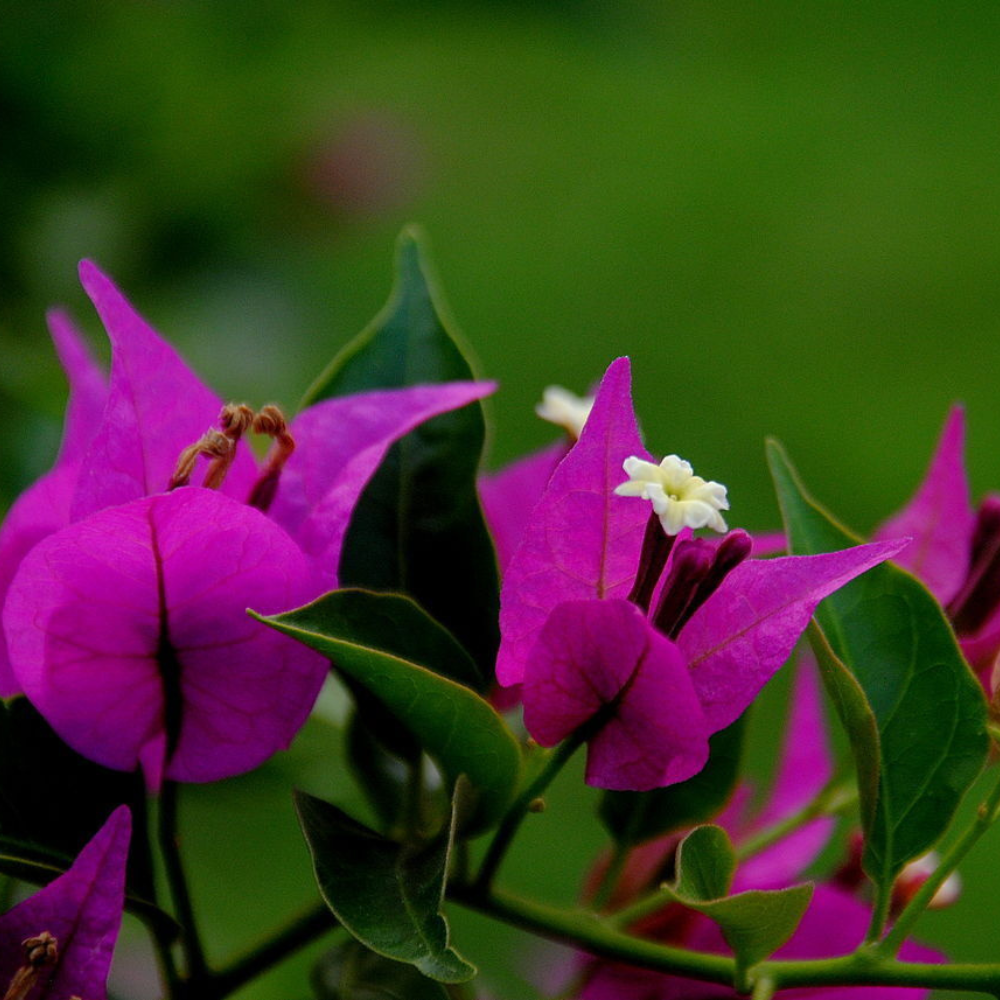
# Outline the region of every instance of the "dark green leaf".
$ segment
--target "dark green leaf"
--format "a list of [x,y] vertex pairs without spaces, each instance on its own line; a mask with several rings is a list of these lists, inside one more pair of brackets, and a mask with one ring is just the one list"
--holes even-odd
[[419,663],[433,672],[471,688],[476,688],[479,678],[475,663],[450,633],[409,598],[396,594],[382,594],[360,589],[336,590],[328,595],[323,607],[324,622],[338,634],[351,636],[353,641],[361,645],[379,648],[390,654]]
[[441,911],[448,872],[454,825],[428,844],[404,845],[388,839],[363,826],[334,806],[302,792],[295,793],[299,816],[313,859],[316,877],[322,896],[341,924],[356,938],[377,954],[416,966],[424,974],[440,982],[467,982],[477,971],[450,947],[448,925]]
[[354,940],[348,940],[325,954],[314,968],[311,981],[318,1000],[447,1000],[447,993],[439,983],[421,974],[414,966],[382,957]]
[[358,780],[360,789],[368,800],[380,822],[382,828],[386,830],[393,826],[402,815],[406,799],[406,793],[410,764],[388,750],[367,725],[363,717],[355,711],[348,722],[345,737],[347,759]]
[[[65,744],[26,699],[22,696],[0,704],[0,849],[18,857],[66,867],[119,804],[126,803],[131,807],[136,834],[133,844],[141,843],[141,825],[145,817],[145,791],[140,775],[113,771],[85,759]],[[134,847],[129,856],[129,887],[142,896],[152,895],[152,873],[147,858]]]
[[644,792],[610,791],[603,795],[599,809],[600,819],[612,837],[622,846],[630,846],[671,831],[691,826],[717,814],[729,799],[738,776],[743,740],[744,721],[742,717],[734,723],[711,737],[709,762],[701,772],[684,782],[663,788]]
[[[879,735],[879,783],[875,809],[866,808],[865,870],[881,885],[887,886],[906,862],[926,851],[945,831],[959,802],[983,766],[987,750],[985,703],[981,688],[962,657],[952,631],[936,601],[917,579],[894,565],[882,563],[821,602],[816,617],[835,654],[857,679],[876,721]],[[791,551],[801,555],[832,551],[856,544],[858,540],[809,497],[781,448],[772,441],[768,453]],[[852,723],[848,735],[863,742],[854,750],[862,760],[872,751],[861,723]],[[870,774],[862,774],[861,785],[870,780]]]
[[[521,756],[518,744],[501,717],[476,692],[428,669],[425,665],[403,655],[399,635],[370,636],[365,627],[343,617],[339,592],[333,592],[302,608],[272,617],[254,617],[314,648],[334,661],[338,669],[371,692],[413,733],[428,754],[436,760],[452,783],[464,773],[479,801],[472,826],[479,830],[500,818],[514,791],[520,774]],[[422,612],[408,623],[415,649],[426,649],[429,643],[415,633],[440,628]]]
[[[477,403],[430,420],[395,445],[364,492],[354,512],[341,557],[340,580],[345,585],[408,593],[449,629],[472,654],[478,667],[480,691],[491,685],[498,642],[498,588],[495,557],[479,503],[476,482],[485,434],[482,406]],[[311,390],[307,402],[375,389],[472,379],[473,371],[442,315],[416,230],[404,230],[398,243],[396,284],[388,304],[367,329],[341,352]]]
[[823,632],[814,619],[810,624],[808,634],[828,694],[848,736],[855,763],[863,830],[871,830],[874,824],[878,791],[880,750],[877,722],[862,688],[854,676],[832,650]]
[[804,914],[812,895],[812,885],[804,884],[777,891],[752,890],[731,896],[727,895],[735,868],[735,857],[728,836],[720,827],[704,826],[693,830],[678,847],[676,882],[662,887],[665,896],[702,913],[717,923],[735,955],[738,965],[745,969],[766,958],[785,943],[793,934]]

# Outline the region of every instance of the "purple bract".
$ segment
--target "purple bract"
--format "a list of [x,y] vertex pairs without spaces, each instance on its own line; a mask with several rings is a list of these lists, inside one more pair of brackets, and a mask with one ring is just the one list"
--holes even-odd
[[[622,357],[609,366],[580,439],[555,469],[507,568],[501,598],[501,643],[496,674],[502,686],[524,684],[525,717],[530,733],[545,746],[559,741],[602,709],[609,722],[592,741],[587,780],[604,788],[643,790],[676,782],[697,772],[707,759],[707,737],[737,719],[788,657],[820,600],[859,574],[901,551],[906,541],[887,541],[822,555],[747,560],[753,543],[745,532],[731,531],[718,542],[692,538],[689,527],[667,538],[638,497],[616,495],[624,463],[649,469],[632,408],[628,360]],[[675,705],[652,709],[652,693],[663,687]],[[709,487],[724,505],[724,488],[692,477],[699,491]],[[690,466],[673,456],[671,469],[689,476]],[[638,725],[649,726],[654,715],[653,740]]]
[[52,330],[72,386],[63,447],[54,469],[19,498],[0,531],[0,602],[4,602],[0,696],[25,692],[60,735],[79,752],[110,767],[131,770],[140,765],[152,790],[163,780],[208,781],[248,771],[291,742],[311,708],[328,668],[325,659],[247,617],[246,607],[268,614],[301,605],[336,585],[340,551],[354,505],[391,444],[428,418],[480,399],[494,389],[491,383],[457,382],[367,393],[318,403],[274,435],[279,445],[290,436],[298,443],[260,469],[248,447],[213,431],[229,449],[218,490],[186,485],[167,493],[182,453],[219,419],[222,401],[201,383],[176,352],[145,323],[106,276],[86,261],[80,276],[107,329],[113,350],[108,386],[69,322],[59,313],[51,317]]
[[[31,1000],[70,1000],[74,997],[107,1000],[106,984],[123,911],[126,864],[131,824],[127,806],[117,808],[65,873],[0,917],[0,987]],[[24,993],[13,992],[15,983],[24,989]]]

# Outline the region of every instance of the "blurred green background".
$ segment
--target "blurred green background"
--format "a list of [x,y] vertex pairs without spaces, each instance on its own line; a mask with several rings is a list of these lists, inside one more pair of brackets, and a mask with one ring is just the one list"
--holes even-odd
[[[761,451],[764,434],[781,436],[814,492],[851,524],[866,531],[902,502],[916,483],[950,401],[965,400],[971,421],[970,469],[977,494],[1000,484],[996,375],[1000,362],[1000,7],[995,3],[708,3],[622,0],[280,2],[220,0],[11,0],[0,4],[0,404],[7,428],[0,444],[0,508],[50,462],[57,440],[64,387],[45,335],[44,309],[65,303],[97,337],[98,325],[76,282],[76,261],[91,255],[114,274],[137,305],[225,397],[293,404],[324,362],[373,315],[388,293],[394,235],[409,220],[426,227],[452,309],[489,375],[500,380],[491,463],[498,464],[550,438],[531,408],[550,381],[583,391],[618,353],[634,357],[637,402],[653,452],[675,451],[730,488],[734,523],[761,530],[778,522]],[[189,835],[215,950],[222,951],[253,932],[309,896],[310,879],[285,794],[292,779],[322,794],[348,796],[334,764],[319,766],[306,750],[331,743],[318,722],[297,751],[250,779],[193,791],[199,822]],[[960,959],[995,959],[996,836],[976,853],[963,906],[927,920],[924,936]],[[558,857],[521,854],[520,882],[567,901],[574,896],[573,874],[601,839],[572,788],[563,805],[580,831],[578,851],[566,851],[566,813],[538,819],[556,832]],[[462,917],[459,940],[505,997],[530,996],[529,987],[496,976],[508,938]],[[268,980],[240,997],[305,997],[294,976]],[[261,865],[235,857],[246,846]]]

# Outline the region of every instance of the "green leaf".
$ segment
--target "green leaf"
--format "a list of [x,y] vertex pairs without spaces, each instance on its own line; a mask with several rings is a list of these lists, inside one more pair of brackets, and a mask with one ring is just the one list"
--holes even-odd
[[410,598],[397,594],[383,594],[361,589],[343,588],[328,594],[323,609],[324,621],[339,634],[352,636],[352,641],[364,646],[381,648],[386,652],[418,663],[435,673],[471,688],[476,688],[479,678],[475,663],[450,632],[438,623]]
[[[426,752],[436,760],[452,784],[464,773],[478,799],[470,830],[480,830],[499,819],[517,787],[521,766],[520,747],[501,717],[476,692],[431,670],[416,655],[434,645],[428,635],[437,635],[441,628],[413,604],[406,634],[371,635],[366,625],[344,615],[342,592],[334,591],[305,607],[272,617],[252,615],[331,658],[338,670],[366,688],[412,732]],[[347,604],[356,610],[357,603],[352,595]],[[407,655],[408,648],[417,652]]]
[[[937,602],[915,577],[888,562],[872,569],[823,601],[815,615],[834,653],[856,679],[878,726],[878,791],[874,808],[869,803],[863,811],[867,823],[864,868],[877,883],[887,887],[906,862],[928,850],[945,831],[961,798],[981,770],[987,753],[986,708],[981,688],[961,655],[952,631]],[[767,451],[792,553],[803,554],[828,552],[856,544],[859,540],[810,498],[780,446],[771,441]],[[864,760],[872,753],[870,736],[864,735],[863,710],[856,698],[843,692],[852,719],[848,731],[859,759]],[[866,763],[859,782],[863,794],[870,795],[871,765]]]
[[315,965],[311,979],[312,986],[318,1000],[447,1000],[447,993],[439,983],[422,975],[414,966],[382,957],[355,940],[348,940],[327,952]]
[[[145,818],[145,792],[141,776],[108,769],[80,756],[60,739],[32,705],[22,696],[0,704],[0,849],[22,859],[66,867],[119,804],[130,804],[135,826]],[[152,896],[152,872],[141,851],[130,851],[128,875],[130,889],[144,896]]]
[[676,880],[671,889],[676,895],[690,901],[708,901],[728,896],[736,866],[736,859],[732,844],[725,830],[715,825],[705,825],[696,828],[687,835],[678,847]]
[[879,780],[880,743],[877,722],[862,688],[854,676],[833,651],[823,632],[814,619],[808,627],[808,635],[827,692],[848,736],[856,771],[862,824],[864,830],[871,830],[874,826]]
[[812,896],[812,885],[804,884],[781,890],[751,890],[731,896],[727,895],[735,869],[735,855],[727,834],[717,826],[701,826],[692,831],[678,847],[676,882],[662,886],[664,896],[702,913],[718,924],[741,969],[745,969],[768,957],[790,938],[799,924]]
[[742,716],[734,724],[710,737],[710,760],[701,772],[684,782],[663,788],[642,792],[614,791],[604,792],[599,807],[599,817],[609,833],[619,845],[625,847],[640,843],[674,830],[692,826],[717,814],[729,799],[738,777],[743,742],[744,720]]
[[[482,405],[474,404],[429,420],[395,445],[364,492],[354,512],[340,561],[341,584],[408,593],[449,629],[472,654],[479,670],[479,691],[491,686],[498,643],[498,586],[495,556],[479,503],[476,482],[485,434]],[[473,379],[472,369],[442,313],[417,230],[406,229],[398,240],[396,284],[388,303],[372,324],[339,354],[308,393],[307,402],[380,388]]]
[[312,855],[315,873],[321,894],[335,916],[352,935],[377,954],[416,966],[423,974],[440,982],[455,983],[469,981],[477,971],[450,946],[448,924],[441,910],[443,902],[455,824],[431,842],[420,845],[401,844],[378,835],[332,805],[307,794],[296,791],[296,803],[302,827]]
[[402,816],[406,803],[407,785],[411,765],[385,747],[359,713],[355,712],[348,721],[345,734],[345,750],[347,759],[358,780],[359,788],[371,806],[383,830],[389,830]]

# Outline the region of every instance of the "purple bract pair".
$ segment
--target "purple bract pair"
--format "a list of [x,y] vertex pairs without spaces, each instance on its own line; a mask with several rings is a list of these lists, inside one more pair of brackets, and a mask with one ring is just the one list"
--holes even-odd
[[[106,766],[129,771],[140,765],[152,790],[164,780],[209,781],[248,771],[289,743],[307,717],[328,669],[326,659],[246,616],[248,606],[266,615],[298,606],[336,586],[340,552],[352,509],[391,443],[430,417],[478,400],[493,390],[492,383],[459,382],[367,393],[318,403],[297,416],[282,438],[282,470],[273,459],[261,469],[247,446],[212,429],[223,404],[139,316],[105,275],[85,261],[80,277],[106,327],[112,346],[111,376],[107,382],[65,314],[51,314],[50,327],[72,387],[63,444],[56,466],[17,500],[0,530],[0,598],[5,642],[0,642],[0,696],[24,692],[64,740],[82,754]],[[182,454],[204,439],[223,439],[225,463],[209,465],[219,489],[186,486],[168,491]],[[296,444],[289,457],[288,432]]]
[[[709,736],[734,722],[788,657],[820,600],[864,571],[900,552],[907,540],[884,541],[830,554],[747,560],[752,544],[745,532],[731,531],[717,543],[692,538],[690,527],[665,540],[660,524],[673,515],[658,510],[653,520],[633,484],[627,497],[616,492],[635,470],[654,470],[640,440],[631,401],[629,363],[622,357],[608,368],[580,438],[555,468],[515,547],[506,539],[501,546],[513,551],[506,568],[501,599],[501,643],[496,674],[502,686],[522,685],[527,730],[541,745],[554,746],[603,711],[605,723],[590,741],[586,781],[610,789],[645,790],[684,780],[701,770],[707,760]],[[499,478],[487,483],[488,511],[499,507],[506,481]],[[523,502],[523,481],[508,479],[513,502]],[[695,478],[697,498],[718,486]],[[725,525],[701,510],[695,523]],[[536,468],[543,469],[553,456],[543,452]],[[691,468],[675,459],[669,466]]]

